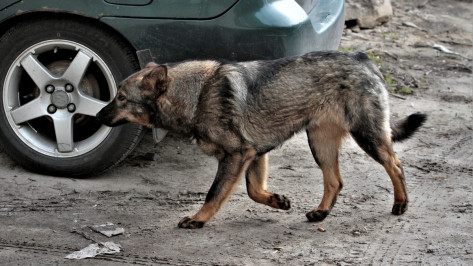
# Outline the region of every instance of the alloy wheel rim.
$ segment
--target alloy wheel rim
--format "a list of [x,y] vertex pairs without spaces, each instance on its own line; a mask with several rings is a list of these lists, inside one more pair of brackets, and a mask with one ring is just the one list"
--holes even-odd
[[[8,71],[4,82],[3,99],[4,111],[11,128],[21,141],[35,151],[48,156],[63,158],[79,156],[93,150],[99,146],[111,132],[111,128],[101,125],[95,125],[94,129],[86,136],[79,139],[75,138],[78,122],[85,117],[92,122],[97,112],[102,109],[115,94],[117,90],[113,76],[103,59],[84,45],[69,40],[47,40],[36,44],[23,51],[14,61]],[[54,73],[38,59],[42,54],[49,53],[57,54],[58,51],[65,52],[70,57],[60,59],[71,61],[63,73]],[[91,92],[100,90],[96,85],[86,86],[95,75],[88,73],[92,67],[101,79],[105,96],[99,98]],[[33,96],[25,94],[22,86],[25,81],[25,77],[31,79],[35,86]],[[33,120],[47,118],[39,124],[47,124],[49,120],[53,129],[40,125],[36,126]],[[27,102],[23,101],[27,96],[31,98]],[[82,127],[87,128],[87,123]]]

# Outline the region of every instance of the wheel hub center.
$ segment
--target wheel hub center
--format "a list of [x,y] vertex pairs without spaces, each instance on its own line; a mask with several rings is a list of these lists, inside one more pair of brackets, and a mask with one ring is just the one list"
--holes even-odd
[[51,102],[58,108],[62,109],[66,107],[69,103],[69,98],[68,94],[64,91],[60,90],[56,90],[51,96]]

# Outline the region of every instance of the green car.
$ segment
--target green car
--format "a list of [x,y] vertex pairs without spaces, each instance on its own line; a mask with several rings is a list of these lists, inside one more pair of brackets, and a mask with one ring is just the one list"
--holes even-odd
[[271,59],[300,54],[311,51],[337,49],[344,25],[344,0],[116,0],[1,0],[0,6],[0,145],[12,159],[25,168],[42,174],[77,177],[98,174],[115,165],[126,157],[138,143],[144,131],[140,126],[131,124],[110,128],[100,124],[96,118],[96,113],[110,101],[117,92],[117,83],[140,68],[150,58],[159,63],[180,61],[190,59],[223,59],[239,61],[261,59]]

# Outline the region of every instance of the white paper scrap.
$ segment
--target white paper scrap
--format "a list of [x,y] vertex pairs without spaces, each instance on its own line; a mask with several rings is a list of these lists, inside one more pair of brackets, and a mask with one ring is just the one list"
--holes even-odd
[[70,259],[78,259],[91,258],[101,254],[112,254],[117,253],[121,251],[121,245],[113,242],[101,242],[99,243],[94,243],[79,251],[76,251],[66,256],[65,258]]

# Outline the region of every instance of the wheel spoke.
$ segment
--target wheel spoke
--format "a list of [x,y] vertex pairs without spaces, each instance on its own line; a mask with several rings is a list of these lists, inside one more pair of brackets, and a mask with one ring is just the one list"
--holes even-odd
[[62,77],[64,79],[69,81],[74,87],[78,88],[80,82],[85,74],[88,67],[90,63],[92,58],[88,55],[85,53],[81,51],[79,51],[65,72]]
[[42,63],[38,61],[38,59],[31,54],[30,54],[24,58],[20,63],[21,65],[29,75],[33,81],[38,87],[39,88],[45,88],[45,86],[49,84],[51,81],[55,79],[55,77],[51,73]]
[[95,117],[98,112],[109,103],[97,99],[87,95],[81,93],[77,111],[76,112],[78,113]]
[[42,108],[41,102],[39,98],[36,99],[11,111],[11,115],[13,119],[16,124],[20,124],[27,121],[46,115],[44,108]]
[[63,116],[53,116],[57,144],[58,152],[71,152],[74,146],[73,139],[73,115],[65,115]]

